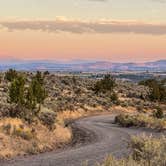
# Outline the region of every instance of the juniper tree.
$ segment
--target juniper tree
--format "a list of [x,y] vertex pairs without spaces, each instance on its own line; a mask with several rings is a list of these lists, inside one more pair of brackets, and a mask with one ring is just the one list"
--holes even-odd
[[25,79],[21,76],[17,76],[11,83],[10,87],[9,88],[9,101],[10,103],[14,103],[16,107],[15,110],[11,111],[11,116],[24,116],[24,112],[25,96]]
[[33,110],[36,106],[38,104],[39,106],[38,111],[34,112],[35,115],[40,111],[41,105],[44,101],[46,97],[46,91],[44,85],[44,78],[41,73],[42,72],[37,72],[37,74],[33,77],[29,87],[27,91],[27,95],[26,100],[27,100],[26,104],[29,109]]
[[93,91],[98,94],[99,93],[104,93],[109,95],[112,101],[117,101],[118,99],[117,95],[114,90],[114,89],[116,86],[116,82],[114,78],[109,74],[108,74],[104,76],[104,78],[96,82],[93,88]]
[[25,85],[25,81],[23,77],[21,76],[19,76],[13,80],[9,89],[9,92],[10,102],[13,103],[20,105],[23,105],[24,103],[24,95]]
[[[25,78],[24,80],[23,76],[19,75],[12,81],[10,86],[9,89],[9,98],[10,103],[14,103],[16,106],[16,108],[12,111],[11,112],[12,116],[24,118],[24,119],[29,121],[30,122],[33,117],[38,114],[39,110],[40,112],[41,105],[46,97],[46,91],[44,85],[44,78],[40,72],[36,72],[38,73],[32,78],[32,80],[29,85],[27,83],[25,88]],[[38,103],[39,107],[37,110],[36,107]]]
[[163,101],[166,101],[166,85],[165,80],[147,79],[149,80],[141,81],[139,84],[141,85],[148,86],[150,90],[149,99],[152,101],[161,101],[159,102]]
[[96,82],[96,84],[95,84],[93,89],[96,93],[101,92],[106,93],[107,92],[111,92],[112,93],[116,85],[115,79],[110,75],[108,74],[109,75],[105,75],[104,78]]
[[15,79],[16,79],[18,75],[17,71],[13,69],[9,69],[5,74],[5,79],[11,82]]
[[37,71],[36,76],[35,74],[34,80],[35,78],[38,82],[39,83],[42,85],[44,84],[44,77],[40,71]]

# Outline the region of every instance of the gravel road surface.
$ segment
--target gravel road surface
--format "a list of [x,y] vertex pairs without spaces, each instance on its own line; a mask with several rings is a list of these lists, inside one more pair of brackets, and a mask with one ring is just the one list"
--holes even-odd
[[113,123],[115,115],[102,115],[100,116],[96,116],[80,119],[73,123],[72,125],[74,133],[74,138],[71,144],[67,148],[63,149],[57,151],[49,152],[37,155],[24,157],[20,157],[13,159],[9,161],[0,161],[0,166],[82,166],[84,162],[88,161],[88,166],[92,166],[96,165],[96,162],[102,162],[103,159],[110,154],[111,154],[117,157],[127,156],[129,154],[129,150],[127,147],[127,141],[129,141],[131,135],[139,135],[143,133],[150,134],[155,132],[146,129],[126,128],[121,128]]

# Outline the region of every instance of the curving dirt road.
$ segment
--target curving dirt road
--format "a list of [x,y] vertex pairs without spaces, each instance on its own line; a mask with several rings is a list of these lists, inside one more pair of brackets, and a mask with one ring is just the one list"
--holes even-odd
[[129,154],[129,149],[127,149],[127,142],[130,138],[130,135],[138,135],[144,132],[147,134],[151,134],[153,132],[148,130],[143,129],[125,128],[121,128],[116,125],[112,123],[114,119],[114,115],[103,115],[101,116],[97,116],[84,118],[77,121],[73,124],[74,135],[74,139],[71,145],[65,149],[54,152],[51,152],[32,156],[19,158],[10,161],[0,162],[0,166],[82,166],[84,161],[88,161],[88,166],[92,166],[96,164],[96,162],[101,162],[107,155],[111,154],[117,157],[125,156]]

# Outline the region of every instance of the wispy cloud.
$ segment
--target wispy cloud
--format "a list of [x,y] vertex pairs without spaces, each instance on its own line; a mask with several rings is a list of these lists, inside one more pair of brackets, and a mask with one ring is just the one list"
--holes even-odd
[[101,20],[92,22],[90,21],[73,20],[63,19],[57,18],[59,19],[51,20],[35,20],[17,21],[6,21],[0,22],[1,27],[6,28],[10,31],[19,30],[32,30],[36,31],[38,30],[48,32],[55,32],[53,33],[62,32],[67,32],[80,34],[85,33],[128,33],[156,35],[166,35],[166,24],[145,23],[138,22],[134,21],[125,21],[127,22],[122,21],[118,21],[104,20],[106,21]]
[[159,3],[166,3],[166,0],[151,0],[151,1]]
[[102,2],[106,2],[110,0],[88,0],[91,1],[95,1]]
[[[149,0],[147,1],[152,1],[158,3],[166,3],[166,0]],[[87,0],[89,1],[93,1],[104,2],[108,2],[110,0]]]

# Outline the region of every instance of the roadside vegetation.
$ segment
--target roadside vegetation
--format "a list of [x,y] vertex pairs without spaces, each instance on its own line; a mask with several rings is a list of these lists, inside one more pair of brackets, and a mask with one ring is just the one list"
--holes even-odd
[[104,94],[110,97],[110,98],[112,102],[116,102],[118,101],[118,97],[117,94],[116,94],[114,89],[117,85],[116,86],[116,81],[112,76],[108,74],[109,75],[105,75],[103,79],[99,81],[97,81],[93,87],[93,91],[97,94]]
[[142,81],[138,84],[143,85],[149,87],[150,91],[149,95],[148,96],[151,101],[153,101],[166,102],[166,79],[161,80],[151,79],[147,79],[149,80]]
[[58,76],[45,72],[43,73],[38,71],[33,73],[23,72],[18,72],[12,69],[1,75],[0,94],[1,98],[0,105],[0,137],[2,141],[0,143],[0,158],[13,157],[18,155],[35,154],[47,151],[57,148],[64,144],[67,144],[72,138],[72,133],[70,127],[66,125],[70,121],[81,117],[103,112],[106,108],[109,110],[116,100],[114,91],[115,81],[109,74],[102,79],[97,81],[93,80],[71,76]]
[[125,114],[121,114],[117,116],[116,115],[115,122],[116,123],[122,126],[123,127],[133,127],[131,126],[140,127],[144,127],[154,129],[160,130],[161,131],[166,130],[166,119],[162,114],[162,119],[158,114],[160,113],[155,112],[155,114],[150,116],[146,114],[141,114],[131,115]]
[[[43,72],[19,72],[13,69],[11,69],[4,73],[0,73],[0,139],[2,140],[0,143],[0,158],[6,158],[21,155],[34,154],[52,150],[62,146],[63,145],[68,143],[72,138],[72,132],[68,123],[73,120],[82,117],[106,112],[125,113],[139,113],[139,117],[130,117],[122,116],[118,120],[119,125],[123,121],[124,125],[129,126],[133,125],[149,127],[160,129],[165,129],[165,115],[166,105],[163,99],[164,93],[156,100],[151,100],[150,95],[153,91],[151,87],[142,82],[141,84],[121,80],[117,80],[108,74],[104,75],[101,79],[97,79],[85,77],[81,77],[72,75],[60,75],[52,74],[47,71]],[[162,93],[165,86],[165,82],[161,80],[162,88],[159,88]],[[150,117],[144,114],[149,114],[154,115]]]
[[0,147],[0,158],[13,157],[18,155],[35,154],[54,149],[71,140],[72,136],[70,128],[66,128],[66,127],[56,123],[57,112],[56,112],[51,109],[44,107],[44,102],[47,97],[47,91],[45,85],[45,75],[39,72],[29,75],[11,69],[5,73],[1,88],[1,93],[6,95],[2,95],[3,103],[1,100],[2,109],[1,107],[0,122],[0,136],[1,140]]
[[102,164],[97,164],[97,166],[165,166],[166,164],[166,151],[165,153],[166,147],[166,139],[165,137],[159,138],[154,138],[151,136],[144,136],[144,135],[140,137],[132,137],[131,141],[129,144],[130,149],[131,147],[132,154],[127,158],[117,159],[111,156],[107,158],[106,159]]

